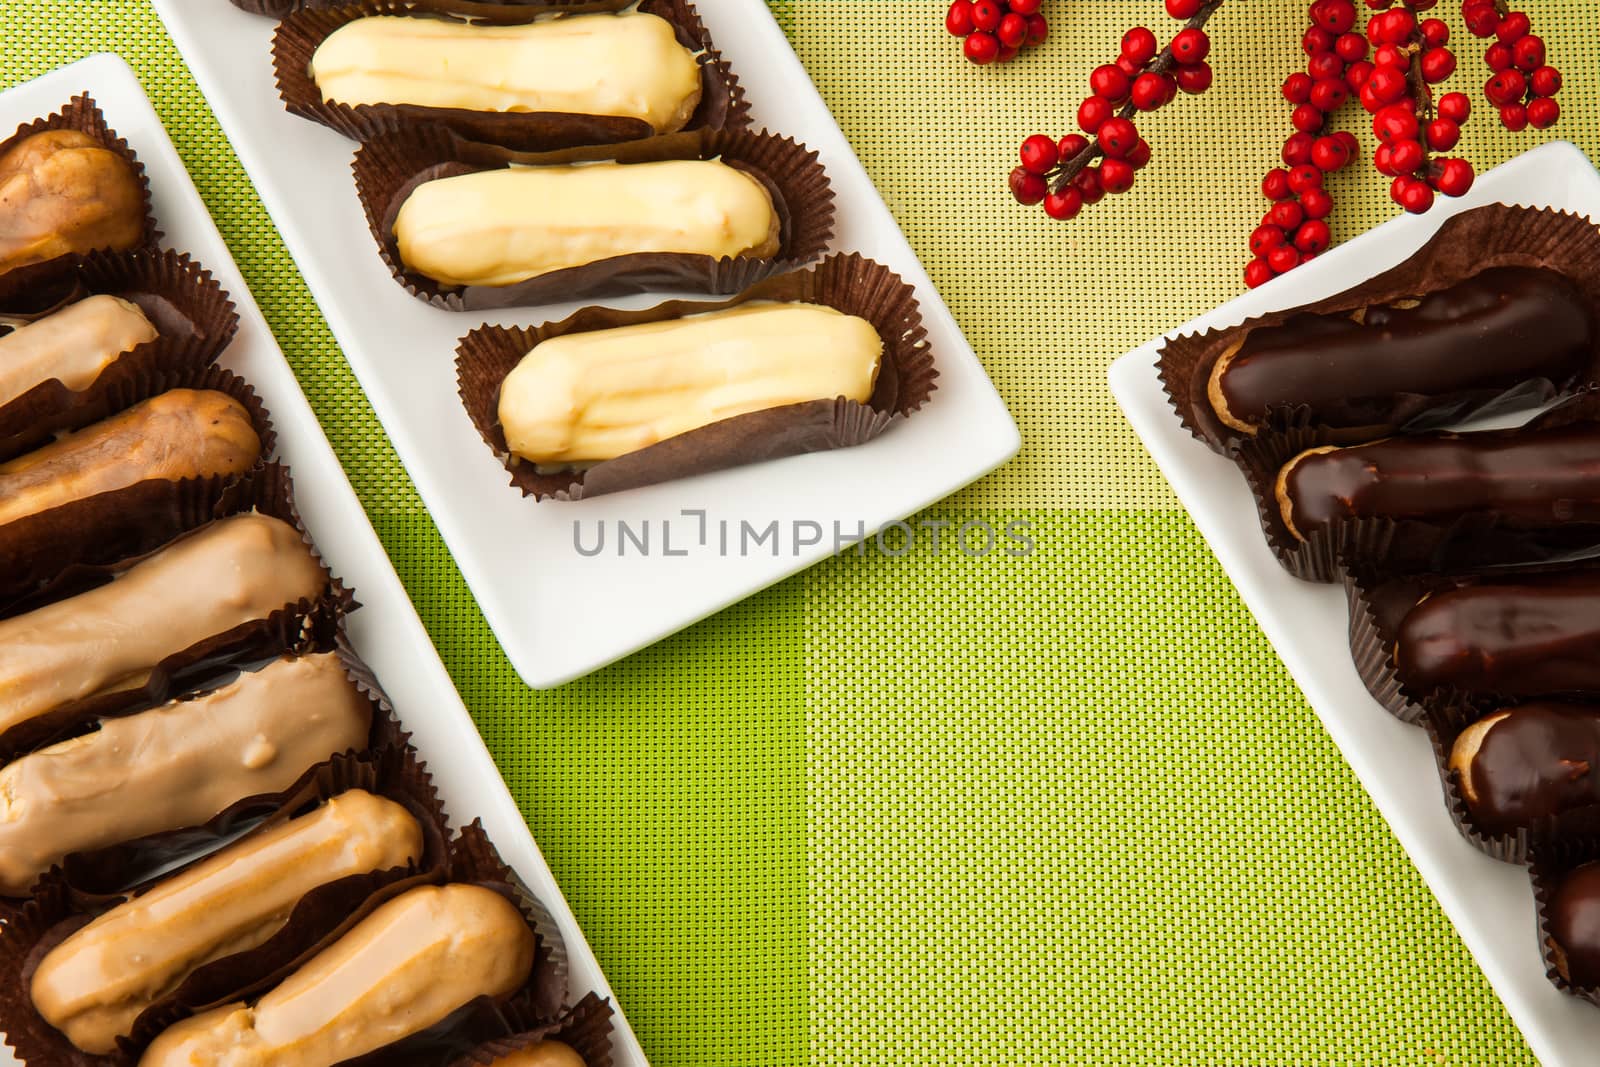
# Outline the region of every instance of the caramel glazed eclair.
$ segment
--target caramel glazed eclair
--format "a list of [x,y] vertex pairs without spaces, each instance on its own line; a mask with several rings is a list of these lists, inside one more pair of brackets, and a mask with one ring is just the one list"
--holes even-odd
[[756,178],[720,160],[689,159],[624,164],[613,162],[499,168],[426,181],[413,190],[401,205],[392,227],[403,266],[445,285],[503,287],[569,268],[636,253],[702,254],[716,258],[774,256],[780,249],[780,220],[768,189]]
[[142,344],[154,341],[160,334],[137,304],[112,295],[92,295],[0,336],[0,407],[9,403],[39,385],[55,379],[72,391],[80,391],[92,384],[113,361]]
[[537,464],[555,466],[612,459],[719,420],[799,402],[842,397],[865,403],[872,395],[885,345],[874,327],[864,319],[822,305],[755,301],[719,311],[684,318],[557,336],[534,346],[505,379],[499,397],[499,418],[511,452]]
[[279,519],[257,513],[224,518],[176,541],[94,589],[0,621],[0,732],[60,707],[99,693],[139,687],[161,661],[202,641],[306,599],[316,600],[328,587],[327,575],[297,530]]
[[0,525],[89,497],[152,480],[171,480],[242,474],[255,465],[261,454],[261,442],[245,406],[227,394],[212,390],[175,389],[144,401],[129,409],[0,466]]
[[210,962],[258,947],[283,929],[297,903],[311,890],[347,877],[407,866],[422,856],[422,832],[417,820],[400,804],[360,789],[335,796],[316,810],[230,845],[145,893],[106,911],[47,951],[34,971],[29,992],[40,1015],[85,1053],[109,1054],[143,1011],[172,993],[193,973]]
[[656,15],[631,11],[541,19],[521,25],[494,25],[405,16],[368,16],[344,24],[322,41],[311,58],[310,75],[326,102],[347,105],[408,105],[500,113],[558,113],[640,119],[659,135],[683,129],[695,112],[703,91],[697,56],[678,41],[673,25]]
[[144,1067],[327,1067],[376,1051],[429,1028],[479,997],[503,997],[523,985],[532,970],[536,941],[519,910],[499,892],[478,885],[454,884],[415,888],[379,906],[345,935],[253,1004],[229,1004],[175,1024],[156,1038],[138,1062]]

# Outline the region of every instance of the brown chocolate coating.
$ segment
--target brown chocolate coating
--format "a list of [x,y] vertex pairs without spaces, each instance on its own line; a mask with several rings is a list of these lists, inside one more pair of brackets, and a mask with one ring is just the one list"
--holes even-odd
[[1425,412],[1482,403],[1526,381],[1545,378],[1559,386],[1573,382],[1593,360],[1598,333],[1580,289],[1564,276],[1543,268],[1501,267],[1486,270],[1450,287],[1395,306],[1370,306],[1362,316],[1300,314],[1278,325],[1251,331],[1237,352],[1219,359],[1212,371],[1210,396],[1218,417],[1229,426],[1253,433],[1273,407],[1307,405],[1317,423],[1337,427],[1398,428]]
[[1558,971],[1573,985],[1582,988],[1600,985],[1600,862],[1589,862],[1572,870],[1556,884],[1550,895],[1545,917]]
[[1401,681],[1418,692],[1449,686],[1465,691],[1524,697],[1571,693],[1600,693],[1600,571],[1533,576],[1519,581],[1486,582],[1443,591],[1423,599],[1399,624],[1394,659]]
[[144,203],[141,182],[128,162],[87,134],[72,129],[56,129],[28,136],[0,155],[0,272],[74,253],[105,249],[123,250],[137,247],[144,238]]
[[1378,518],[1450,521],[1467,514],[1491,515],[1516,526],[1535,526],[1600,521],[1600,423],[1588,422],[1547,429],[1399,437],[1347,448],[1319,448],[1300,454],[1283,467],[1278,480],[1278,502],[1286,525],[1302,541],[1316,530],[1350,519]]
[[1569,810],[1600,802],[1600,706],[1541,702],[1500,710],[1462,731],[1452,748],[1449,766],[1457,772],[1466,805],[1479,826],[1488,833],[1508,833]]

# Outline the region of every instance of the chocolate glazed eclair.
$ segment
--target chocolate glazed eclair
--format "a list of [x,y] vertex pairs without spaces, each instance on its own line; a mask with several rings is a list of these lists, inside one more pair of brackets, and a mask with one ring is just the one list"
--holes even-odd
[[1535,702],[1497,709],[1460,732],[1451,746],[1447,766],[1457,777],[1461,797],[1478,828],[1490,834],[1509,834],[1571,810],[1600,803],[1600,705],[1548,702]]
[[1428,412],[1464,408],[1532,380],[1547,380],[1560,389],[1572,384],[1592,364],[1600,344],[1600,330],[1583,292],[1567,277],[1550,269],[1497,266],[1427,295],[1333,314],[1300,313],[1277,325],[1246,330],[1209,367],[1205,393],[1219,423],[1249,437],[1261,431],[1273,409],[1306,407],[1314,423],[1337,428],[1369,427],[1376,435],[1389,432]]

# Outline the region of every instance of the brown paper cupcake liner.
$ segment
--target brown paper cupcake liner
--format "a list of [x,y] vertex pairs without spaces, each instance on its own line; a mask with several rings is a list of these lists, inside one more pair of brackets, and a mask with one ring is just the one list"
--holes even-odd
[[[1292,574],[1307,581],[1337,581],[1349,566],[1372,570],[1454,572],[1493,566],[1546,563],[1594,554],[1600,547],[1600,521],[1551,520],[1538,524],[1491,513],[1468,513],[1447,521],[1381,518],[1350,519],[1312,531],[1301,540],[1285,524],[1277,495],[1277,477],[1285,464],[1308,449],[1335,444],[1334,436],[1324,427],[1269,431],[1239,444],[1232,454],[1254,497],[1266,541],[1281,565]],[[1587,386],[1515,430],[1487,431],[1498,437],[1600,420],[1600,388]]]
[[[12,759],[32,749],[63,739],[95,719],[126,714],[159,704],[224,671],[279,654],[329,646],[343,616],[357,606],[353,596],[323,565],[329,586],[321,597],[288,605],[265,618],[248,622],[199,642],[160,661],[141,686],[98,694],[72,702],[20,723],[0,734],[0,760]],[[292,503],[292,488],[286,468],[270,463],[261,471],[225,489],[214,513],[217,519],[254,510],[294,524],[316,554]],[[130,559],[113,564],[70,567],[38,593],[9,605],[5,614],[14,616],[107,582],[140,560]]]
[[90,385],[74,391],[56,379],[42,383],[0,408],[0,462],[41,445],[60,432],[81,428],[146,398],[163,375],[197,373],[214,361],[233,339],[238,319],[231,300],[205,269],[181,253],[142,249],[124,253],[96,253],[77,259],[52,261],[49,278],[41,277],[37,286],[0,306],[0,316],[16,322],[36,320],[90,295],[114,295],[136,302],[161,332],[159,337],[117,357]]
[[[176,869],[123,894],[88,900],[58,874],[44,882],[8,929],[5,944],[0,945],[0,1019],[10,1044],[29,1062],[105,1067],[135,1064],[139,1051],[164,1029],[183,1018],[270,988],[388,899],[414,886],[443,880],[447,829],[430,776],[412,752],[391,748],[368,759],[340,758],[328,762],[283,796],[281,805],[242,836],[247,838],[311,810],[340,793],[359,788],[392,799],[410,810],[424,830],[424,854],[412,865],[347,877],[318,887],[299,900],[279,932],[256,948],[222,957],[195,970],[180,985],[140,1015],[117,1053],[100,1056],[83,1053],[38,1015],[28,994],[34,972],[44,956],[94,916],[167,880]],[[205,857],[195,856],[181,870]]]
[[[365,140],[398,126],[441,126],[469,139],[527,151],[545,151],[587,145],[612,144],[652,137],[656,131],[642,119],[552,112],[522,113],[488,112],[407,104],[349,105],[327,102],[309,73],[313,55],[330,33],[353,21],[370,16],[402,15],[462,22],[520,25],[556,13],[575,13],[577,4],[486,4],[463,0],[362,0],[339,7],[298,11],[282,21],[274,37],[273,59],[280,96],[289,112],[327,126],[356,140]],[[700,55],[702,98],[684,129],[742,129],[750,124],[749,105],[734,73],[715,48],[693,4],[686,0],[641,0],[638,11],[659,16],[672,25],[680,43]]]
[[[535,8],[545,12],[559,12],[571,14],[620,11],[636,0],[493,0],[456,0],[463,12],[470,13],[482,8],[492,13],[500,9],[522,9]],[[350,0],[231,0],[234,6],[250,13],[281,19],[300,11],[318,10],[348,6]]]
[[[1489,268],[1509,266],[1544,267],[1564,274],[1580,287],[1600,320],[1600,230],[1588,219],[1567,212],[1493,204],[1450,217],[1430,241],[1399,265],[1326,300],[1265,314],[1235,326],[1185,335],[1165,342],[1156,365],[1167,396],[1184,427],[1214,450],[1224,454],[1251,438],[1217,420],[1207,396],[1207,384],[1216,359],[1246,331],[1278,325],[1300,313],[1334,314],[1440,291]],[[1535,407],[1578,386],[1600,382],[1600,353],[1596,351],[1592,367],[1579,380],[1562,382],[1535,379],[1509,389],[1487,389],[1433,405],[1418,396],[1415,414],[1400,423],[1339,430],[1317,426],[1313,411],[1286,405],[1270,413],[1264,429],[1277,432],[1319,430],[1327,443],[1345,444],[1454,423],[1472,416]]]
[[[71,565],[98,565],[141,555],[210,519],[226,487],[238,480],[238,476],[212,476],[179,480],[152,479],[73,501],[0,526],[0,604],[35,591]],[[203,364],[170,370],[147,366],[136,382],[152,396],[177,388],[214,390],[231,396],[245,407],[263,447],[256,469],[260,471],[276,440],[269,417],[258,395],[244,380],[222,368]]]
[[1529,851],[1528,864],[1535,900],[1538,943],[1546,966],[1546,977],[1560,990],[1600,1006],[1600,987],[1574,985],[1568,978],[1565,963],[1550,930],[1550,908],[1553,895],[1563,878],[1582,865],[1600,859],[1600,808],[1590,808],[1564,818],[1555,833],[1534,843]]
[[[882,265],[853,254],[833,256],[813,268],[768,279],[733,299],[716,303],[671,301],[647,310],[626,312],[602,307],[585,308],[564,320],[529,329],[483,326],[462,339],[457,350],[458,388],[465,408],[486,444],[510,472],[512,485],[537,499],[576,500],[760,461],[866,443],[923,406],[936,388],[937,371],[912,287]],[[544,473],[510,453],[498,416],[500,389],[507,375],[536,344],[563,335],[678,318],[735,306],[753,300],[801,301],[826,305],[870,321],[884,341],[884,355],[873,396],[864,404],[840,398],[794,404],[722,420],[584,470]]]
[[[733,295],[770,276],[798,269],[822,257],[833,235],[834,195],[817,153],[790,139],[746,130],[699,130],[613,145],[529,154],[464,139],[445,129],[396,129],[364,142],[352,165],[358,192],[381,255],[398,283],[417,298],[447,310],[491,310],[661,289]],[[393,232],[394,220],[409,194],[425,181],[511,166],[558,165],[607,159],[625,163],[718,158],[761,181],[771,194],[780,225],[780,253],[773,257],[722,257],[682,253],[632,253],[555,271],[508,286],[446,286],[408,269],[401,259]]]
[[[144,167],[126,141],[110,128],[92,97],[86,93],[74,97],[57,113],[20,125],[12,136],[0,142],[0,156],[26,137],[54,130],[72,129],[86,134],[126,161],[133,170],[142,188],[144,205],[143,235],[139,247],[154,249],[162,238],[154,214],[149,180]],[[48,278],[57,262],[72,256],[62,256],[0,272],[0,304],[10,301],[42,278]]]
[[517,1005],[510,1005],[503,1014],[507,1024],[517,1029],[513,1035],[485,1042],[451,1067],[491,1067],[501,1059],[548,1041],[558,1041],[574,1049],[584,1061],[585,1067],[613,1067],[614,1011],[610,1002],[590,992],[553,1022],[524,1018]]

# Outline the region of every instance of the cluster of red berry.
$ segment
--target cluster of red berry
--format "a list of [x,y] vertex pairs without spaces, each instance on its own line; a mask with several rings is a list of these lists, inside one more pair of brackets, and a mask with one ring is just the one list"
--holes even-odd
[[1048,25],[1040,11],[1043,0],[953,0],[946,14],[946,28],[953,35],[963,38],[963,54],[973,63],[983,65],[1011,60],[1024,48],[1039,45],[1047,39]]
[[1155,111],[1173,100],[1180,91],[1197,95],[1212,86],[1213,72],[1206,61],[1211,44],[1202,26],[1223,0],[1166,0],[1167,13],[1188,23],[1162,51],[1155,32],[1140,26],[1125,33],[1117,61],[1097,67],[1090,76],[1091,94],[1081,103],[1076,117],[1081,131],[1056,140],[1040,133],[1029,137],[1020,146],[1021,163],[1009,176],[1010,191],[1021,204],[1040,205],[1051,218],[1068,221],[1109,193],[1124,193],[1133,187],[1136,172],[1148,163],[1152,152],[1131,118],[1136,113]]
[[1476,37],[1497,39],[1486,51],[1485,60],[1493,75],[1485,87],[1486,98],[1498,109],[1501,123],[1512,131],[1520,131],[1531,125],[1537,129],[1548,129],[1558,121],[1561,111],[1555,97],[1562,87],[1562,75],[1557,68],[1546,63],[1546,48],[1542,38],[1531,33],[1531,21],[1524,12],[1506,12],[1503,0],[1464,0],[1462,12],[1467,27]]

